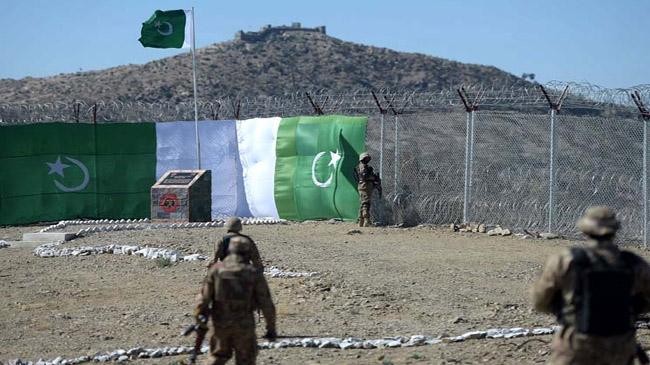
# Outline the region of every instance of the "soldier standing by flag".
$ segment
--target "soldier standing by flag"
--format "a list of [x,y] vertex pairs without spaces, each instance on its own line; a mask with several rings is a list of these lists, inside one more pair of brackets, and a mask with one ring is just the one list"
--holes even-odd
[[359,222],[359,227],[366,227],[371,226],[372,223],[370,213],[372,194],[375,187],[381,195],[381,182],[380,178],[369,164],[371,156],[366,152],[360,154],[359,159],[359,163],[355,171],[358,183],[358,190],[360,199]]

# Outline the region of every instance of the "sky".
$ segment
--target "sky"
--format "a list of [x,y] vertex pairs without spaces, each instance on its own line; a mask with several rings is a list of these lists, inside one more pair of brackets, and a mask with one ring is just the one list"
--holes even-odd
[[555,80],[564,81],[587,82],[609,88],[627,87],[650,83],[650,34],[646,19],[650,13],[650,0],[401,0],[329,0],[325,1],[289,0],[230,1],[208,0],[181,1],[164,0],[0,0],[0,78],[40,77],[79,71],[97,70],[127,64],[139,64],[183,52],[188,50],[162,50],[142,47],[138,41],[141,23],[149,18],[156,9],[166,10],[195,8],[197,47],[230,40],[238,30],[253,31],[267,24],[280,25],[300,22],[306,27],[325,25],[329,35],[343,40],[408,52],[415,52],[468,63],[491,65],[519,76],[523,73],[535,73],[537,81],[544,83]]

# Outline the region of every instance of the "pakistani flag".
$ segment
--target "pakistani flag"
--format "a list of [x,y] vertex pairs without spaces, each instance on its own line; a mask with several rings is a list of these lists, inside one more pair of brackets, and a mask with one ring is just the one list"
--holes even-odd
[[165,11],[157,10],[146,22],[142,23],[141,36],[139,40],[144,47],[161,48],[176,48],[189,47],[191,43],[190,41],[191,33],[190,27],[191,23],[191,11],[181,10],[177,10]]
[[[150,188],[157,179],[170,169],[194,169],[196,165],[194,122],[162,122],[158,123],[136,123],[84,124],[52,123],[0,127],[0,225],[78,218],[141,218],[150,216]],[[366,119],[360,117],[323,116],[319,117],[263,118],[235,121],[202,121],[198,123],[201,140],[201,167],[212,170],[212,218],[231,215],[285,218],[295,220],[336,218],[356,219],[359,203],[353,173],[360,152],[364,150]]]

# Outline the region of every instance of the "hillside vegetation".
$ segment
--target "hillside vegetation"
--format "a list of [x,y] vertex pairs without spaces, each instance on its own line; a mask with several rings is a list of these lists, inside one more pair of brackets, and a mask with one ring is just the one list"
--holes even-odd
[[[323,89],[339,92],[362,88],[378,89],[439,90],[465,84],[512,86],[528,84],[520,78],[491,66],[467,64],[421,54],[397,52],[389,49],[351,43],[318,33],[286,32],[271,35],[260,41],[252,42],[237,40],[210,45],[197,51],[199,99],[208,100],[226,96],[274,96],[308,90]],[[191,95],[191,56],[186,53],[138,65],[126,65],[98,71],[72,73],[42,78],[6,79],[0,80],[0,102],[11,103],[21,102],[34,103],[81,100],[87,101],[110,100],[153,102],[158,101],[186,101]]]

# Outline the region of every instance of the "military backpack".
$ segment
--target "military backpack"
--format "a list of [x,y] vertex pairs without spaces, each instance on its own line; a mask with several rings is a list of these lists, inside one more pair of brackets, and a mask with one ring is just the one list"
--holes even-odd
[[[613,264],[609,263],[601,257],[581,247],[573,247],[571,251],[572,259],[572,269],[574,273],[573,292],[573,298],[575,310],[575,320],[573,324],[578,332],[590,335],[601,336],[615,336],[634,330],[635,307],[632,292],[634,277],[633,268],[637,265],[639,258],[630,252],[622,251],[619,260]],[[560,324],[567,322],[560,319]]]

